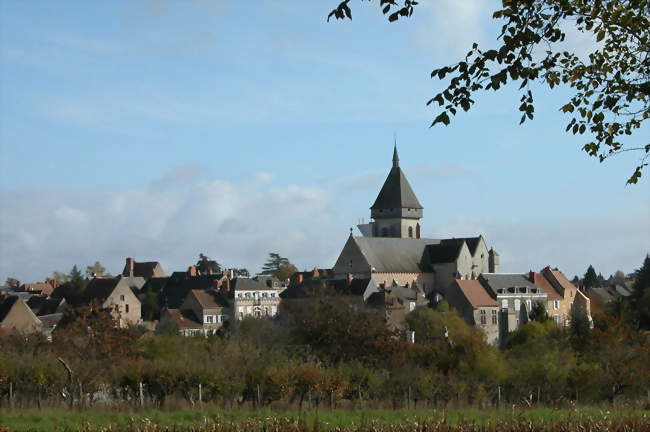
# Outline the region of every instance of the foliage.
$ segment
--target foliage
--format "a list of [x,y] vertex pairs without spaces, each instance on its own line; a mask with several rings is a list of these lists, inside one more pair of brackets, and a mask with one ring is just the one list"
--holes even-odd
[[531,321],[535,321],[543,323],[552,319],[549,315],[546,308],[545,304],[542,302],[535,302],[532,306],[531,310],[529,314],[529,318]]
[[20,281],[12,277],[8,277],[5,282],[5,285],[12,288],[18,288],[20,285]]
[[199,258],[196,264],[195,264],[199,274],[206,275],[211,274],[215,274],[221,272],[221,266],[216,260],[212,260],[204,254],[200,253]]
[[234,268],[233,271],[234,276],[237,277],[250,277],[250,272],[245,268]]
[[95,261],[95,263],[91,266],[87,266],[86,269],[86,275],[88,278],[105,276],[109,276],[106,272],[105,266],[104,268],[99,261]]
[[153,292],[149,286],[148,286],[146,290],[143,292],[141,300],[141,313],[143,321],[152,321],[160,318],[160,313],[157,295]]
[[593,266],[591,265],[590,265],[587,270],[583,278],[583,285],[585,289],[589,289],[591,288],[600,286],[600,283],[597,275]]
[[[493,18],[504,21],[498,36],[499,45],[493,49],[482,49],[474,42],[465,59],[431,71],[431,77],[441,79],[450,78],[447,87],[428,101],[428,105],[436,102],[442,110],[431,123],[448,125],[459,110],[469,111],[475,103],[476,93],[499,89],[510,81],[520,83],[519,89],[522,93],[519,110],[522,114],[520,124],[534,117],[534,99],[530,84],[536,82],[551,88],[562,85],[571,89],[572,96],[559,110],[572,116],[565,129],[575,134],[590,134],[592,139],[581,148],[602,162],[608,157],[626,151],[639,151],[642,156],[639,164],[626,182],[630,184],[637,183],[650,153],[650,142],[635,148],[623,142],[650,117],[650,64],[647,59],[650,49],[650,6],[647,0],[612,0],[594,1],[572,0],[503,0],[501,9],[494,12]],[[562,49],[569,26],[594,38],[595,48],[586,58]],[[380,0],[379,5],[390,22],[411,16],[418,2],[411,0]],[[344,0],[327,16],[339,19],[352,18],[350,0]]]
[[636,309],[639,319],[639,325],[641,329],[650,330],[650,255],[646,255],[642,266],[634,272],[635,282],[633,288],[634,309]]
[[283,257],[277,253],[270,253],[266,263],[263,266],[260,275],[268,275],[273,276],[280,280],[285,280],[289,278],[292,274],[298,271],[298,270],[287,258]]

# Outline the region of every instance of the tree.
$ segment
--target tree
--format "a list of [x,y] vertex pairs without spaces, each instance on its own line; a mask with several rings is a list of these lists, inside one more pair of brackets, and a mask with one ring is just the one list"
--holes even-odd
[[220,264],[216,261],[211,259],[202,253],[199,255],[199,259],[196,264],[197,269],[200,274],[204,275],[213,274],[221,272],[221,268]]
[[90,278],[97,276],[101,277],[105,275],[108,276],[106,273],[106,269],[101,265],[99,261],[95,261],[95,263],[91,266],[87,266],[86,269],[86,275],[89,279]]
[[235,277],[250,277],[250,272],[245,268],[236,268],[232,270]]
[[141,302],[141,313],[143,321],[152,321],[159,318],[160,309],[158,304],[158,300],[156,294],[148,286],[143,295]]
[[583,285],[585,289],[587,289],[600,286],[600,283],[597,275],[593,266],[591,265],[590,265],[587,270],[583,278]]
[[12,288],[18,288],[20,285],[20,281],[12,277],[8,277],[5,282],[5,285]]
[[639,325],[641,329],[650,330],[650,255],[646,255],[642,266],[634,272],[634,275],[636,280],[633,286],[633,291],[632,295],[634,302],[634,308],[636,309],[639,320]]
[[292,274],[298,271],[298,270],[287,258],[283,257],[277,253],[269,253],[269,257],[266,262],[262,268],[260,275],[270,275],[275,277],[281,280],[285,280],[289,278]]
[[535,321],[543,323],[552,319],[548,314],[544,303],[540,302],[535,302],[532,306],[531,310],[529,314],[529,318],[531,321]]
[[[509,81],[520,82],[522,123],[534,118],[534,100],[530,84],[536,82],[551,88],[562,85],[571,88],[572,96],[559,110],[572,116],[566,127],[566,131],[581,135],[588,133],[592,139],[581,148],[589,155],[596,157],[602,162],[607,158],[625,151],[637,151],[642,155],[639,164],[626,182],[636,184],[650,154],[650,144],[646,142],[635,148],[622,141],[641,127],[642,123],[650,117],[650,64],[647,60],[650,42],[650,7],[647,0],[609,0],[595,1],[573,0],[502,0],[502,9],[493,12],[493,18],[505,21],[498,36],[499,46],[494,49],[482,49],[474,42],[465,59],[431,71],[431,77],[441,79],[450,78],[447,87],[428,101],[428,105],[436,102],[442,110],[434,119],[431,126],[441,123],[449,126],[451,116],[455,116],[459,110],[468,111],[475,104],[474,96],[482,91],[498,90]],[[587,58],[581,58],[575,53],[561,49],[560,42],[565,40],[567,27],[575,27],[579,32],[591,35],[599,45]],[[418,2],[413,0],[380,0],[379,5],[390,22],[412,15]],[[339,19],[353,18],[348,0],[343,0],[327,17]]]
[[50,279],[54,280],[56,282],[60,285],[65,284],[68,280],[68,275],[64,273],[56,271],[53,271]]

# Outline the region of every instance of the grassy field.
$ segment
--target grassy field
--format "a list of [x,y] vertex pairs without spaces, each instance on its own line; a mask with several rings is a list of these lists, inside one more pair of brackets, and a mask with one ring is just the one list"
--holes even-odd
[[468,430],[461,426],[470,422],[476,425],[512,425],[530,423],[541,426],[581,424],[586,423],[633,421],[635,427],[646,426],[650,431],[650,412],[629,410],[603,411],[597,409],[577,410],[538,409],[523,410],[455,411],[446,412],[427,410],[407,410],[311,411],[300,414],[293,412],[280,412],[268,410],[246,411],[201,410],[167,411],[152,410],[135,413],[126,413],[108,410],[69,411],[62,409],[0,411],[0,430],[40,432],[61,431],[158,431],[168,429],[178,431],[192,430],[201,431],[279,431],[360,430],[397,430],[407,432],[419,430],[416,425],[429,424],[428,430],[437,430],[434,424],[457,426],[457,430]]

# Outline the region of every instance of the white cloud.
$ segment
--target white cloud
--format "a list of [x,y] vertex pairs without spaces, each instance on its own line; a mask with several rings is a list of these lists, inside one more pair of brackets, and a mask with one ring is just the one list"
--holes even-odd
[[23,281],[41,280],[53,271],[68,271],[74,263],[82,267],[99,259],[111,272],[120,272],[125,257],[132,256],[140,260],[160,260],[167,272],[182,270],[195,261],[199,253],[204,253],[229,266],[247,267],[252,271],[258,271],[269,252],[276,251],[288,257],[300,267],[310,268],[316,265],[329,265],[332,253],[339,250],[345,239],[345,232],[338,236],[336,217],[326,211],[331,200],[328,191],[298,185],[280,186],[268,183],[273,176],[269,173],[258,174],[251,181],[239,184],[223,180],[189,179],[184,173],[188,167],[179,167],[147,187],[113,191],[88,190],[0,191],[0,278],[14,276]]

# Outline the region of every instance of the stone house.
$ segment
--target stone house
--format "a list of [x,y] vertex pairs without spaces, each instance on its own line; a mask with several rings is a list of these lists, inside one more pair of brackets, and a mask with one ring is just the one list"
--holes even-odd
[[283,289],[266,286],[268,285],[252,279],[238,277],[231,280],[226,278],[221,288],[223,295],[227,298],[230,305],[232,315],[235,320],[242,320],[247,317],[271,317],[277,314],[280,301],[280,294]]
[[527,275],[519,274],[503,274],[485,273],[480,275],[478,280],[485,287],[492,298],[496,299],[499,305],[500,313],[498,318],[499,326],[499,338],[501,342],[505,341],[507,334],[519,328],[528,322],[528,315],[532,308],[534,303],[539,302],[546,306],[548,297],[546,293],[528,279]]
[[533,272],[529,272],[529,280],[546,292],[548,297],[547,306],[547,313],[555,320],[558,325],[564,326],[569,325],[571,311],[573,308],[580,307],[585,311],[591,321],[591,303],[589,298],[579,290],[566,278],[562,272],[557,269],[553,269],[548,265],[539,273]]
[[468,324],[480,328],[485,334],[488,344],[499,345],[499,317],[500,313],[499,302],[489,294],[485,287],[477,280],[455,280],[447,294],[446,301],[459,312]]
[[87,304],[94,302],[100,305],[100,307],[109,311],[120,327],[138,324],[141,322],[141,302],[135,294],[145,283],[143,278],[120,277],[114,278],[94,278],[88,284],[84,292],[84,303]]
[[38,332],[42,331],[42,324],[38,317],[31,310],[23,299],[17,296],[2,296],[0,299],[0,329],[4,329],[11,332],[15,332],[23,334]]
[[180,310],[191,310],[206,333],[214,332],[223,326],[225,322],[229,319],[230,309],[228,301],[224,298],[220,292],[213,290],[191,290],[182,305]]

